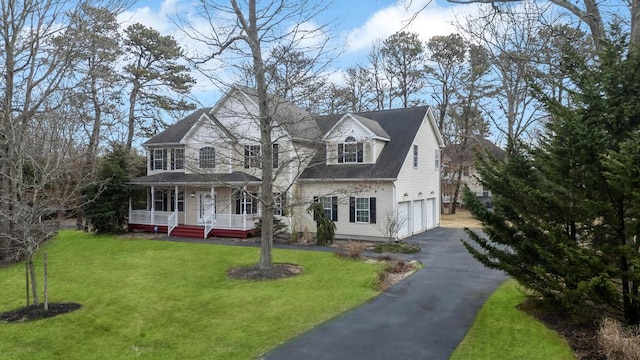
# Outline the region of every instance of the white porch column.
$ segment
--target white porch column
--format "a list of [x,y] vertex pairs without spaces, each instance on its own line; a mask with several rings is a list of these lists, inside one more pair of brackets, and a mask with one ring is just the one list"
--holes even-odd
[[174,188],[174,207],[175,211],[173,212],[177,213],[178,211],[178,194],[179,190],[177,184]]
[[151,225],[155,225],[154,217],[155,203],[155,188],[152,184],[151,189],[151,215],[150,217]]
[[216,190],[215,186],[212,186],[211,189],[211,220],[215,225],[216,209]]

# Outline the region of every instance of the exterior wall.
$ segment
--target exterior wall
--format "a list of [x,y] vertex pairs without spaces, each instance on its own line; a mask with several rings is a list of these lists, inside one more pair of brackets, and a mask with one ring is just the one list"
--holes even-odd
[[[416,137],[413,141],[414,145],[418,145],[418,167],[414,169],[413,162],[413,146],[412,146],[404,159],[403,164],[396,182],[396,196],[397,202],[401,202],[408,201],[413,202],[421,200],[435,199],[435,216],[434,227],[439,226],[440,220],[440,170],[436,168],[436,154],[439,154],[439,145],[430,121],[425,117]],[[407,217],[412,218],[411,212]],[[426,215],[426,210],[422,212]]]
[[[321,197],[326,196],[338,196],[338,221],[336,221],[336,239],[359,239],[384,240],[384,228],[388,214],[394,214],[394,191],[392,182],[373,182],[369,183],[359,182],[318,182],[306,183],[299,184],[299,189],[296,200],[299,205],[294,209],[294,231],[301,232],[306,228],[314,234],[316,226],[312,214],[308,214],[306,210],[315,196]],[[376,224],[349,223],[350,210],[348,201],[350,196],[359,197],[376,197]]]

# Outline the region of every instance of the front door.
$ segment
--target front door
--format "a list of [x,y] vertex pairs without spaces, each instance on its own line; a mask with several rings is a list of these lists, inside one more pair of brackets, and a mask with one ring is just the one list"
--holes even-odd
[[213,213],[215,213],[215,194],[212,195],[211,192],[198,192],[198,223],[204,223],[207,218]]

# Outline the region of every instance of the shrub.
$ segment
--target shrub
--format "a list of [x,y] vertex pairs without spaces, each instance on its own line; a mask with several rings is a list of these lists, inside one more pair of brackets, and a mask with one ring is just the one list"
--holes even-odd
[[336,255],[340,257],[350,258],[357,259],[361,258],[363,252],[365,247],[364,243],[350,241],[340,244],[336,250]]
[[420,252],[421,250],[419,246],[413,244],[402,242],[397,242],[395,243],[384,243],[378,244],[374,247],[373,251],[377,253],[389,252],[390,253],[399,253],[408,254]]
[[609,318],[605,318],[602,322],[598,331],[598,343],[602,351],[607,359],[623,360],[632,359],[640,359],[640,327],[636,326],[628,327],[624,327],[619,321]]
[[[286,225],[280,220],[274,217],[273,220],[273,229],[274,229],[273,233],[275,234],[286,227]],[[261,219],[256,222],[256,223],[254,227],[254,233],[257,237],[261,235],[262,221]]]
[[316,233],[317,245],[324,246],[333,242],[334,235],[335,235],[336,226],[334,222],[329,218],[325,214],[323,206],[321,203],[312,203],[307,210],[307,212],[312,213],[316,222]]

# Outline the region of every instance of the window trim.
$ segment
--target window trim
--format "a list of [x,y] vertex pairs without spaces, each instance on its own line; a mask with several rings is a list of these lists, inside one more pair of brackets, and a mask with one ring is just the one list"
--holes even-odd
[[[370,198],[368,197],[356,197],[355,200],[355,223],[364,223],[369,224],[371,219],[371,212],[370,214],[371,207]],[[364,220],[359,220],[359,215],[362,215],[363,212],[366,212],[366,221]],[[358,207],[362,204],[366,204],[366,210]],[[364,202],[358,200],[360,200],[367,200]]]
[[363,142],[357,140],[352,136],[347,136],[343,142],[338,144],[338,163],[354,164],[355,163],[363,163],[364,157],[364,149]]
[[413,144],[413,167],[417,169],[419,164],[419,157],[418,148],[418,144]]
[[[166,149],[156,148],[155,149],[151,149],[151,155],[150,164],[151,170],[166,170]],[[156,165],[161,165],[159,166]]]
[[285,192],[275,192],[274,195],[274,215],[281,216],[285,216],[285,210],[287,206],[287,193]]
[[255,168],[260,168],[260,164],[261,144],[244,144],[244,169]]
[[[183,148],[172,148],[171,151],[171,170],[183,170],[185,167],[185,149]],[[180,152],[181,156],[176,155]]]

